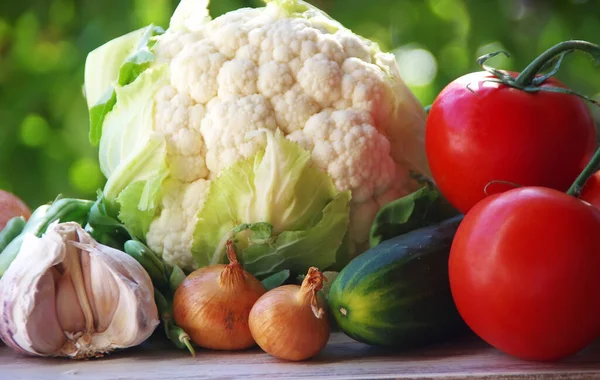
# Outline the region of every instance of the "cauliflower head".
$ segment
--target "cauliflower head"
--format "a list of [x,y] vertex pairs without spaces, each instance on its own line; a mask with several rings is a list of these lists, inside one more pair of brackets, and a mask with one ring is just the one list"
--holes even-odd
[[[302,164],[290,163],[289,173],[302,173],[314,169],[328,176],[322,182],[329,201],[343,194],[351,194],[338,207],[348,220],[339,217],[332,246],[333,252],[345,249],[350,258],[367,248],[371,223],[382,206],[412,191],[416,187],[409,172],[428,173],[424,144],[425,111],[402,80],[393,55],[382,52],[375,43],[355,34],[313,6],[298,0],[271,0],[262,8],[242,8],[213,19],[208,15],[208,0],[182,0],[165,32],[152,25],[114,40],[91,52],[86,63],[85,88],[91,119],[91,141],[99,144],[101,169],[108,179],[103,195],[119,210],[119,218],[168,263],[189,270],[222,259],[209,253],[206,260],[200,259],[208,247],[199,243],[201,234],[222,233],[226,230],[211,231],[211,225],[222,224],[225,216],[203,210],[210,194],[224,194],[225,173],[250,173],[254,161],[254,169],[286,161],[284,154],[268,144],[294,142],[288,147]],[[258,238],[265,237],[261,222],[271,222],[270,234],[281,233],[273,219],[285,212],[243,212],[238,210],[227,215],[229,227],[244,223]],[[250,197],[244,202],[223,199],[216,208],[253,208],[260,200]],[[243,191],[258,193],[264,181],[273,181],[273,172],[251,175],[254,184]],[[284,182],[295,197],[313,186],[301,178]],[[325,214],[324,203],[293,212],[308,213],[314,206],[319,217],[306,219],[314,227]],[[266,273],[285,267],[271,263]],[[223,235],[211,238],[222,245]],[[278,170],[278,181],[287,174]],[[239,178],[228,186],[238,186]]]

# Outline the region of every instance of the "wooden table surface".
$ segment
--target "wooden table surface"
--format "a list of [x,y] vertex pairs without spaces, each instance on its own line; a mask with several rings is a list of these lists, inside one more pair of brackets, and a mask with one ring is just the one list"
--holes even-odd
[[98,360],[78,361],[62,359],[25,357],[14,352],[0,344],[0,379],[132,379],[149,380],[226,378],[261,379],[323,378],[342,379],[466,379],[474,378],[495,379],[600,379],[600,343],[596,344],[568,360],[558,363],[536,363],[523,361],[506,356],[475,338],[467,338],[460,341],[402,353],[383,350],[357,343],[339,333],[334,333],[327,347],[316,357],[309,361],[298,363],[283,362],[255,349],[242,352],[224,353],[200,351],[194,359],[181,351],[172,349],[165,343],[150,343],[133,349],[122,351]]

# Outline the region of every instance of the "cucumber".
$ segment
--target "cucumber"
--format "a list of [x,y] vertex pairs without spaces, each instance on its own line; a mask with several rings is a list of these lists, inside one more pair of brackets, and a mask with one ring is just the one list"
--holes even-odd
[[451,244],[456,231],[462,219],[462,214],[434,225],[428,226],[385,241],[355,258],[342,270],[331,286],[328,300],[331,314],[343,332],[355,340],[372,345],[391,346],[406,348],[421,346],[445,339],[462,330],[465,326],[457,311],[451,295],[448,276],[448,261]]

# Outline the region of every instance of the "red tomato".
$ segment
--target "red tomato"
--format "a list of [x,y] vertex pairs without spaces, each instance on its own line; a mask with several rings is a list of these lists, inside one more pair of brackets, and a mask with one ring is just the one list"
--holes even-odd
[[13,194],[0,189],[0,231],[4,228],[7,222],[12,218],[16,216],[24,216],[27,220],[30,216],[30,211],[26,204],[19,198]]
[[594,206],[600,209],[600,170],[590,177],[586,183],[580,195],[580,198],[588,202]]
[[[486,72],[477,72],[462,77],[449,84],[438,96],[432,106],[426,123],[426,151],[433,176],[441,191],[454,206],[464,213],[485,196],[484,187],[492,181],[505,181],[525,186],[542,186],[566,191],[591,157],[595,147],[595,131],[592,117],[584,101],[575,96],[548,92],[529,93],[497,83],[486,82],[494,77]],[[558,81],[551,77],[542,86],[565,87]],[[488,190],[493,193],[513,187],[496,185]]]
[[449,270],[451,290],[459,312],[471,329],[488,343],[507,353],[523,359],[549,361],[566,357],[581,350],[600,335],[600,219],[600,211],[586,203],[553,189],[537,187],[523,187],[488,197],[471,209],[459,227],[451,248]]

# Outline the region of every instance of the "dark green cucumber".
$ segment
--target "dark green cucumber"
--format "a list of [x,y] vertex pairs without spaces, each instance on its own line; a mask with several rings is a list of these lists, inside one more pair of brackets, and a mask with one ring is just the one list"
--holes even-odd
[[328,300],[331,313],[342,331],[354,339],[367,344],[407,348],[429,344],[446,338],[462,329],[464,325],[456,309],[450,291],[448,275],[448,259],[452,240],[463,216],[458,216],[437,224],[419,229],[385,241],[352,260],[340,273],[331,286]]

